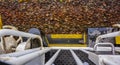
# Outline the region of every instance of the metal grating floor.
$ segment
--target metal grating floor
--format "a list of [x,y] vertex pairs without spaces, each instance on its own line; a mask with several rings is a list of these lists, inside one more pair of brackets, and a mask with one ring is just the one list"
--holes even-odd
[[61,50],[59,54],[54,63],[54,65],[76,65],[76,63],[70,51],[68,50]]
[[[58,56],[54,62],[54,64],[52,65],[77,65],[70,51],[71,50],[61,50]],[[88,54],[87,54],[80,50],[74,50],[75,54],[80,58],[83,63],[86,62],[90,65],[95,65],[93,62],[88,59]],[[55,54],[57,50],[53,50],[49,51],[47,54],[46,52],[46,58],[45,56],[46,62]]]
[[45,62],[46,62],[58,51],[56,50],[52,50],[48,52],[45,54]]
[[79,58],[80,58],[83,63],[86,62],[90,65],[96,65],[90,60],[89,60],[88,56],[89,55],[80,50],[74,50],[74,51]]

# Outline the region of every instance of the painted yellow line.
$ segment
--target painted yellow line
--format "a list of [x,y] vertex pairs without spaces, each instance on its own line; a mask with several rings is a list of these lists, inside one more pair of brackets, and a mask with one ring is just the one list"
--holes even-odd
[[79,38],[83,38],[83,35],[81,34],[51,34],[51,38],[76,38],[74,39]]
[[87,45],[85,44],[65,44],[61,43],[63,44],[49,44],[49,47],[87,47]]

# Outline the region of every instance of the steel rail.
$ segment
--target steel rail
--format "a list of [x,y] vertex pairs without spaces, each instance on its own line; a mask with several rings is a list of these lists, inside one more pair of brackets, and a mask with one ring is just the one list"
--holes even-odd
[[113,37],[120,36],[120,31],[115,32],[110,33],[106,34],[100,35],[96,38],[96,43],[100,43],[98,42],[103,38]]

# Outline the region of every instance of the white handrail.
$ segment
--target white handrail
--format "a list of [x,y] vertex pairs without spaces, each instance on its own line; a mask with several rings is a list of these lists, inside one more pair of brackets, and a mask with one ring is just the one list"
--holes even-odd
[[40,40],[41,44],[41,48],[43,48],[43,45],[42,38],[38,35],[27,33],[21,31],[17,31],[9,29],[4,29],[0,30],[0,37],[7,35],[19,36],[24,37],[37,38]]
[[78,65],[83,65],[83,63],[82,62],[74,52],[75,51],[70,50],[70,51],[72,54],[77,64]]
[[35,52],[40,50],[40,48],[33,48],[35,49],[31,49],[18,52],[11,53],[5,54],[1,54],[0,57],[8,57],[6,56],[11,57],[17,57],[25,55],[30,53]]
[[52,65],[53,61],[54,62],[58,55],[60,51],[60,48],[52,57],[48,62],[47,61],[45,65]]
[[96,43],[100,43],[98,42],[103,38],[113,37],[120,36],[120,31],[115,32],[110,33],[106,34],[100,35],[96,38]]
[[[120,36],[120,31],[116,31],[118,32],[114,32],[106,34],[100,35],[97,37],[95,42],[97,43],[94,45],[94,50],[96,50],[96,47],[99,45],[106,45],[106,43],[100,44],[102,43],[99,43],[102,38],[114,37],[119,36]],[[115,52],[114,45],[111,43],[107,43],[107,45],[111,45],[113,54],[115,54]]]

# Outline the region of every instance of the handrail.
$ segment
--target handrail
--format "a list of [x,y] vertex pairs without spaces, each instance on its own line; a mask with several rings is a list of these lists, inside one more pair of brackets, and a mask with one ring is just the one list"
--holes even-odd
[[98,43],[94,45],[94,51],[97,51],[97,46],[102,45],[110,45],[112,49],[111,49],[113,54],[115,54],[115,48],[113,44],[111,43]]
[[100,35],[96,38],[96,43],[100,43],[98,42],[103,38],[113,37],[120,36],[120,31],[115,32],[110,33],[106,34]]
[[41,48],[43,48],[43,44],[42,39],[39,35],[32,34],[20,31],[17,31],[9,29],[4,29],[0,30],[0,37],[7,35],[19,36],[24,37],[37,38],[40,40],[41,44]]
[[110,45],[112,49],[113,54],[115,54],[115,49],[113,44],[111,43],[99,43],[102,38],[114,37],[119,36],[120,36],[120,31],[118,31],[116,32],[109,33],[107,34],[99,35],[96,39],[95,43],[96,43],[94,46],[94,50],[96,51],[97,46],[100,45]]

